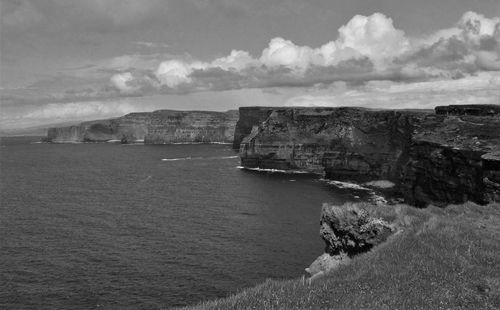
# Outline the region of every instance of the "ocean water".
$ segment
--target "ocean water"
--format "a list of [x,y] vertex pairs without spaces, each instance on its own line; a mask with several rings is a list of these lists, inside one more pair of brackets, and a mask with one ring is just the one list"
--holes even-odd
[[52,144],[34,143],[37,138],[2,138],[0,152],[1,195],[0,206],[0,309],[156,309],[190,304],[227,295],[257,284],[268,278],[287,278],[300,277],[305,269],[324,249],[319,235],[319,217],[322,202],[342,203],[353,198],[353,192],[339,190],[313,175],[258,172],[240,169],[237,154],[227,145],[125,145],[105,143],[101,144]]

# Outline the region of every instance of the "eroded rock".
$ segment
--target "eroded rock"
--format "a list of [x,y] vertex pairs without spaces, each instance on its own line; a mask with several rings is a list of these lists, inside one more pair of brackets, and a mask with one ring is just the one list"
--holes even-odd
[[347,204],[339,206],[324,204],[322,208],[320,234],[326,245],[325,252],[331,255],[340,255],[344,253],[351,256],[370,250],[373,247],[385,241],[394,230],[392,226],[384,220],[373,216],[368,208],[362,208],[357,205]]
[[320,235],[325,243],[325,253],[318,257],[309,267],[305,269],[311,276],[310,281],[316,279],[341,266],[349,263],[352,256],[368,251],[377,245],[383,243],[396,229],[384,220],[373,215],[373,208],[377,206],[361,207],[360,205],[347,203],[342,206],[323,204],[320,223]]

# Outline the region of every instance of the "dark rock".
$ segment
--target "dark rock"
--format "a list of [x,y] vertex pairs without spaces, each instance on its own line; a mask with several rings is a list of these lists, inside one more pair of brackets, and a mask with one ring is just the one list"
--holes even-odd
[[462,203],[469,200],[480,204],[484,204],[490,201],[498,201],[499,191],[485,182],[487,180],[494,182],[500,181],[496,178],[500,171],[499,158],[494,154],[500,154],[500,115],[488,116],[474,116],[434,115],[419,120],[418,126],[415,126],[408,152],[410,156],[404,164],[404,168],[398,180],[403,194],[408,203],[420,206],[425,206],[429,204],[444,205],[451,203]]
[[435,108],[436,114],[453,115],[462,115],[485,116],[491,116],[500,114],[500,105],[451,105],[447,106],[439,106]]
[[[500,194],[496,184],[500,184],[499,156],[500,152],[500,116],[497,112],[500,108],[494,105],[436,108],[437,114],[430,111],[409,111],[373,110],[358,108],[274,108],[265,121],[252,129],[250,134],[242,140],[240,147],[241,162],[244,167],[275,169],[292,169],[324,174],[326,178],[335,180],[366,181],[385,179],[396,184],[395,191],[404,197],[406,202],[416,205],[460,203],[470,200],[481,204],[491,201],[497,201]],[[238,124],[246,122],[240,118]],[[245,114],[253,115],[248,109]]]
[[324,204],[322,210],[320,224],[320,234],[326,245],[325,252],[332,256],[344,253],[350,256],[370,250],[373,247],[385,241],[389,235],[394,231],[393,227],[383,220],[372,216],[369,209],[360,207],[352,204],[347,204],[343,206],[337,206]]
[[237,123],[234,135],[233,146],[234,149],[239,149],[241,143],[243,139],[251,133],[254,127],[258,126],[268,118],[273,109],[274,108],[268,107],[240,107],[239,110],[239,118]]
[[320,234],[326,245],[325,249],[325,253],[318,257],[305,271],[310,274],[309,283],[335,269],[342,265],[349,264],[352,256],[368,251],[377,245],[383,243],[396,229],[384,220],[374,216],[373,211],[376,206],[363,206],[356,204],[346,204],[342,206],[338,206],[323,204],[320,223]]
[[325,173],[327,178],[338,179],[360,179],[370,180],[374,178],[381,179],[389,178],[396,175],[398,161],[404,154],[405,146],[409,144],[411,129],[409,116],[417,112],[376,111],[359,108],[281,108],[273,111],[265,122],[251,132],[241,143],[240,154],[243,166],[265,168],[288,169],[302,169],[312,172]]

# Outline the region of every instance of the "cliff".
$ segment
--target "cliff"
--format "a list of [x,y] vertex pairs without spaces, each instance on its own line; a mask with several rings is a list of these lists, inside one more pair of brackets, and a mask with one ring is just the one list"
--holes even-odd
[[[496,106],[452,106],[436,108],[436,113],[428,110],[416,111],[373,110],[358,108],[279,108],[272,110],[265,121],[254,126],[250,134],[242,140],[240,147],[241,164],[248,168],[295,169],[325,174],[328,179],[364,181],[387,179],[399,185],[399,191],[406,201],[415,205],[458,203],[470,200],[480,203],[499,200],[500,194],[500,115]],[[250,124],[240,118],[240,122],[245,124],[247,132]],[[262,112],[245,111],[250,115],[256,115]]]
[[117,140],[125,143],[132,142],[142,142],[150,144],[161,144],[189,142],[219,142],[232,143],[239,111],[218,112],[208,111],[184,111],[160,110],[148,113],[133,113],[114,119],[85,122],[75,126],[52,128],[48,129],[47,142],[65,143],[72,142],[103,142]]
[[233,146],[234,149],[239,149],[240,145],[244,138],[250,134],[254,128],[258,126],[267,119],[273,110],[273,108],[269,107],[240,107],[239,110],[239,118],[236,127],[234,135]]

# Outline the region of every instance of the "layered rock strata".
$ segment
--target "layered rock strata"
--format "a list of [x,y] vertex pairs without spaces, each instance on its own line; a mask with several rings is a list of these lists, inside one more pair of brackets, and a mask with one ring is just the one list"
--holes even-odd
[[196,142],[206,143],[215,142],[232,143],[239,111],[218,112],[206,111],[183,111],[161,110],[148,113],[133,113],[114,119],[85,122],[80,124],[81,125],[49,129],[47,138],[48,142],[64,143],[73,142],[96,142],[119,141],[123,143],[142,142],[149,144],[187,143]]
[[[415,111],[385,110],[373,110],[358,108],[274,108],[264,122],[252,126],[251,133],[242,140],[240,147],[241,162],[244,167],[291,170],[301,170],[325,174],[326,179],[367,181],[382,179],[390,180],[397,184],[401,193],[407,202],[416,205],[458,203],[470,200],[481,203],[499,199],[500,177],[500,109],[496,106],[477,106],[464,106],[438,107],[435,112],[431,110]],[[240,118],[238,124],[246,122]],[[251,110],[245,113],[252,115]]]
[[241,107],[239,110],[239,118],[236,127],[234,135],[233,146],[234,149],[239,149],[242,141],[247,136],[263,122],[267,119],[273,110],[273,108],[269,107]]

